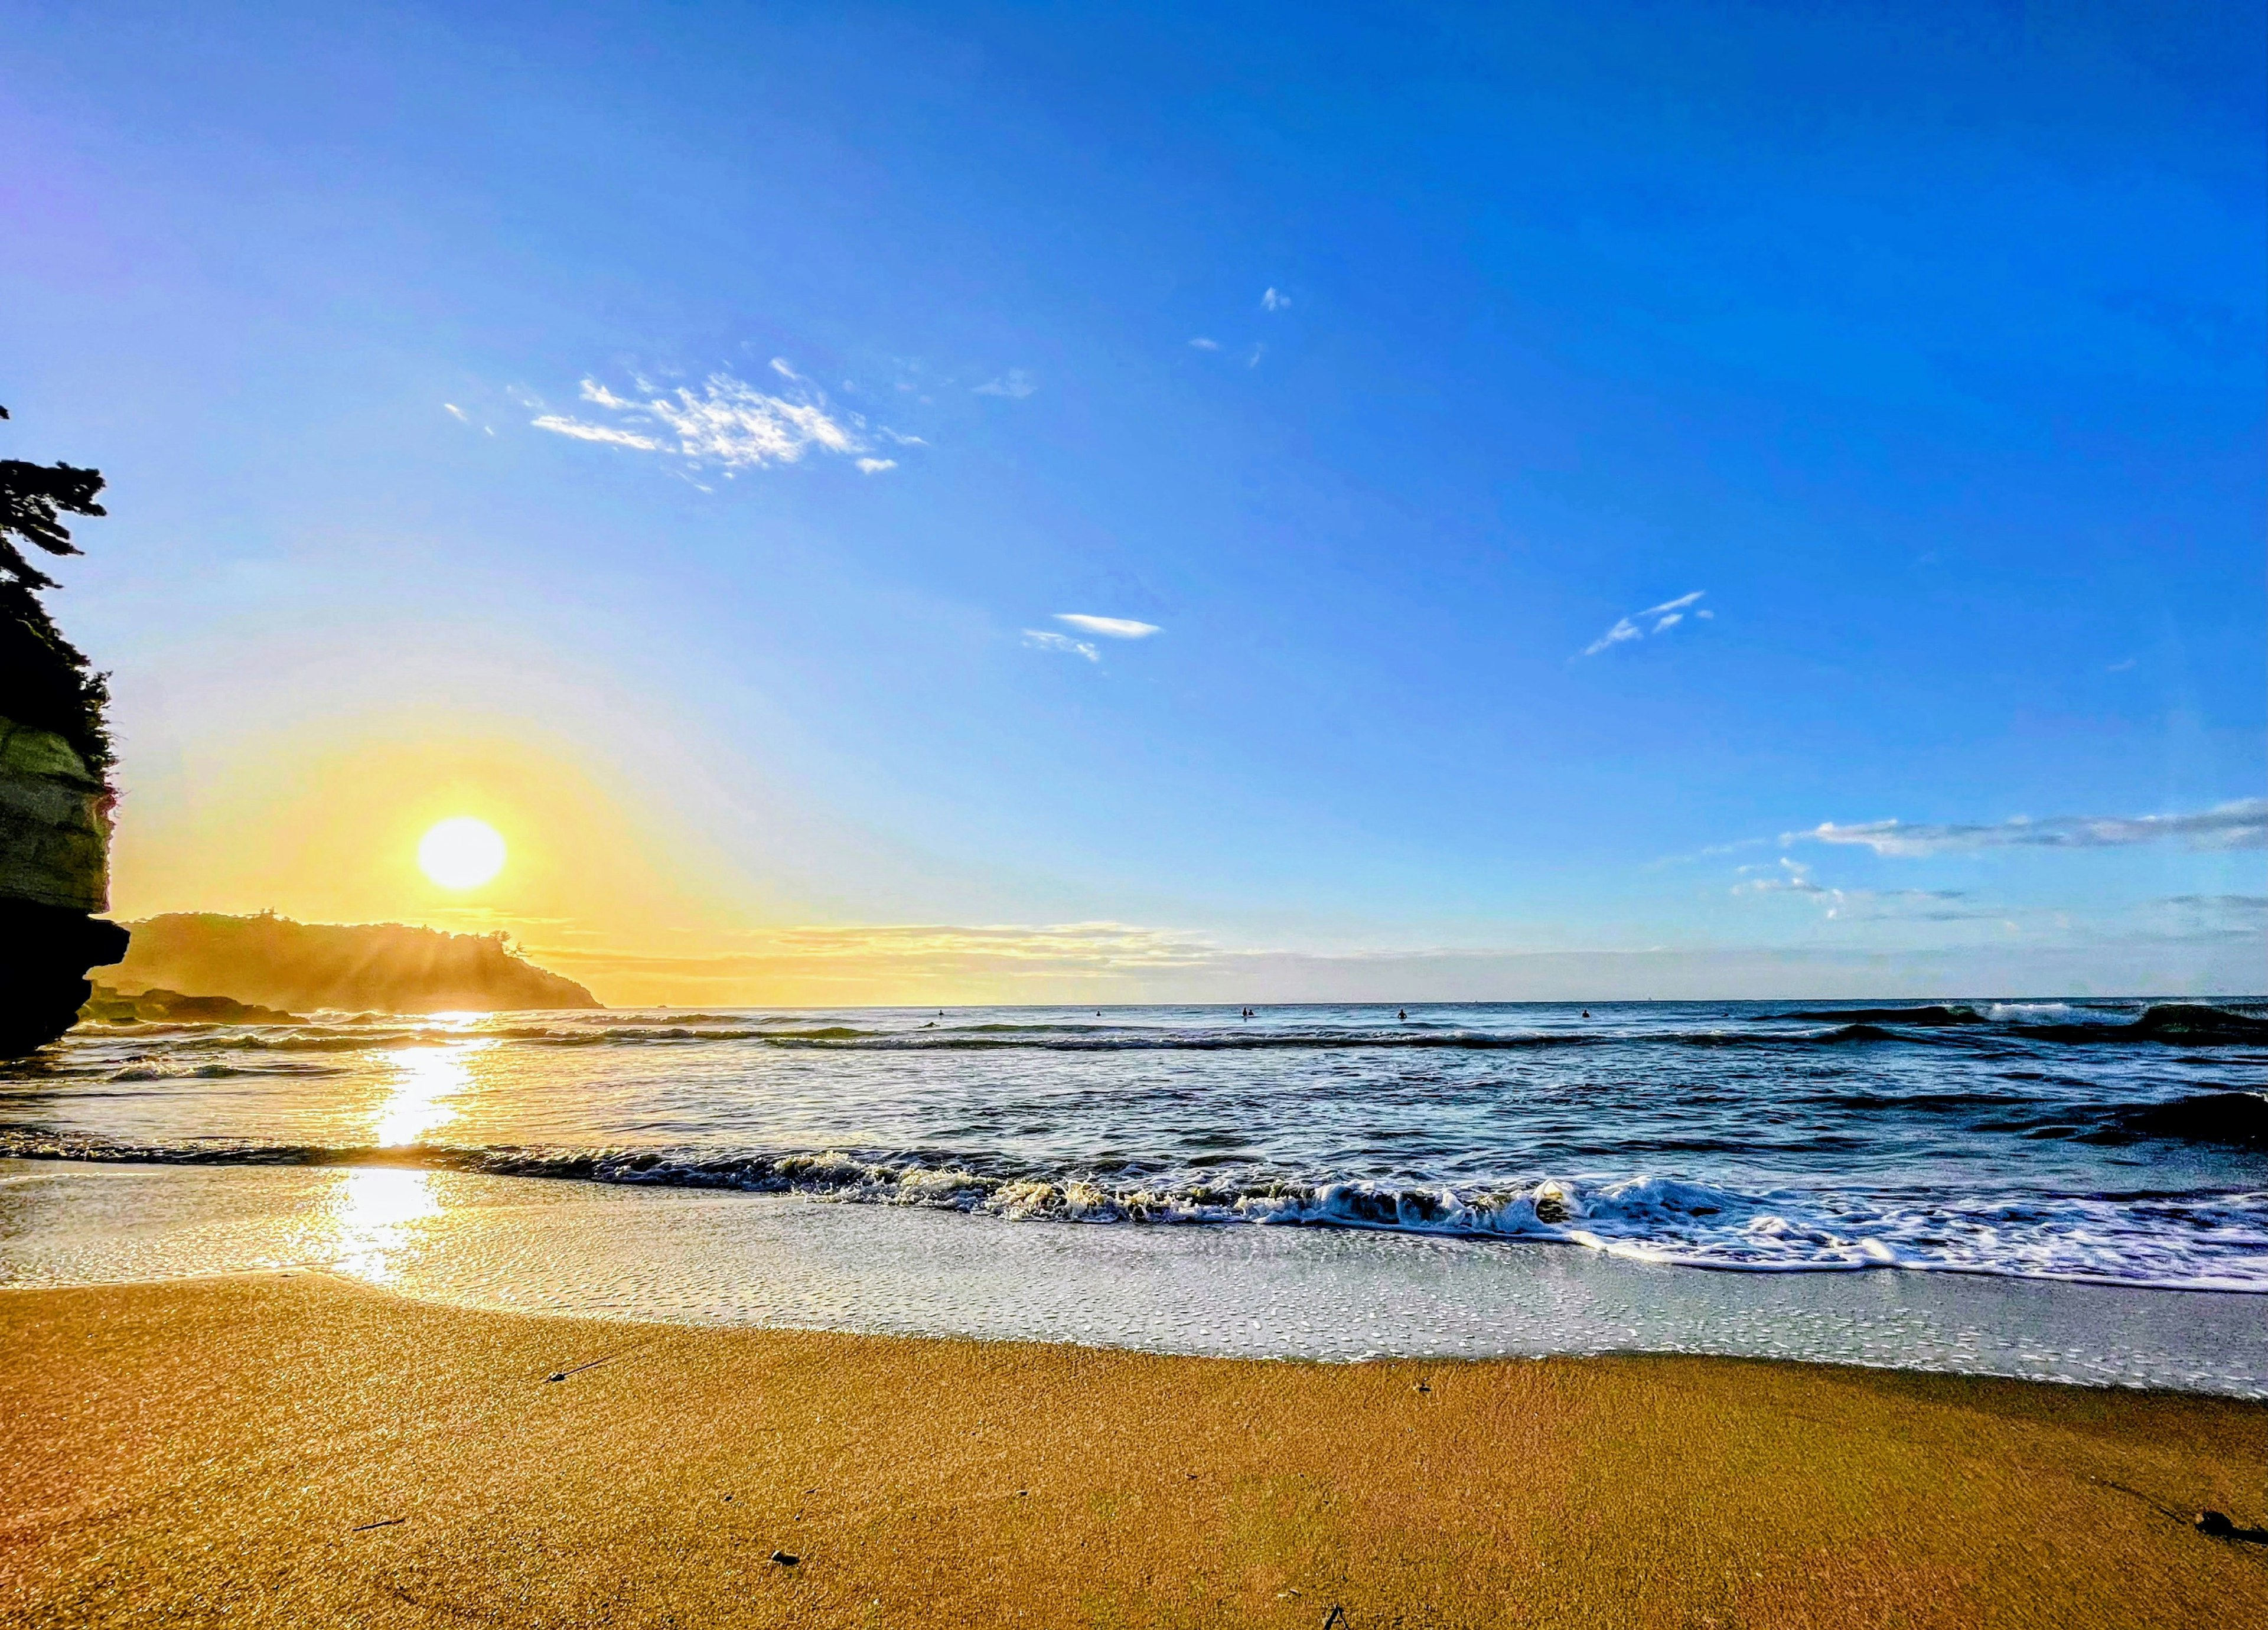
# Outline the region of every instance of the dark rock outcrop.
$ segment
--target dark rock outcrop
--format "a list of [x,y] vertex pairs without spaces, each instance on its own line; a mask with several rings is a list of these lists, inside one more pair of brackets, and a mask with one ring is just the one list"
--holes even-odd
[[129,944],[127,929],[93,915],[107,907],[107,853],[112,793],[77,750],[60,734],[0,719],[0,1058],[22,1057],[69,1029],[92,992],[86,971],[123,958]]
[[301,1022],[300,1015],[223,996],[186,994],[156,987],[132,994],[122,994],[108,985],[97,985],[78,1016],[81,1022],[124,1025],[143,1022],[232,1024],[236,1025],[293,1024]]

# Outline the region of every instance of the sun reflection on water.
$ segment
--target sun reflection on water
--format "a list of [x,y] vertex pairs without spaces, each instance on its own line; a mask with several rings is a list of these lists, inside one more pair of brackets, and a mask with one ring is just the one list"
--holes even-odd
[[379,1147],[395,1147],[420,1142],[426,1135],[456,1117],[460,1111],[453,1101],[471,1083],[473,1057],[496,1045],[490,1038],[438,1047],[402,1048],[386,1056],[397,1073],[387,1098],[379,1105],[372,1139]]
[[424,1234],[424,1225],[444,1209],[435,1188],[436,1174],[394,1168],[364,1168],[344,1175],[331,1201],[329,1220],[336,1233],[335,1270],[376,1283],[385,1284],[400,1272],[399,1257]]

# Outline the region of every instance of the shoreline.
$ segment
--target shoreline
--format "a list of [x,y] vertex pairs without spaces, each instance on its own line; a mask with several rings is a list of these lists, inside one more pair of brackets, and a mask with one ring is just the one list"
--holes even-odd
[[2268,1547],[2197,1534],[2185,1518],[2204,1507],[2259,1523],[2268,1405],[2224,1398],[1764,1360],[1662,1355],[1316,1362],[1162,1355],[1062,1344],[638,1324],[467,1309],[402,1297],[328,1273],[286,1271],[149,1284],[0,1291],[0,1449],[18,1473],[0,1494],[0,1611],[13,1622],[515,1623],[1319,1625],[1335,1605],[1350,1625],[1673,1623],[2154,1626],[2268,1619]]
[[2190,1289],[2172,1298],[2135,1287],[1932,1272],[1717,1272],[1631,1260],[1581,1247],[1344,1228],[1094,1226],[776,1196],[564,1183],[389,1168],[167,1167],[0,1161],[0,1285],[132,1284],[288,1266],[331,1269],[422,1301],[475,1309],[541,1311],[698,1327],[751,1327],[1066,1343],[1138,1352],[1238,1357],[1478,1359],[1640,1352],[1786,1358],[1919,1372],[1958,1372],[2252,1398],[2268,1397],[2257,1296]]
[[1337,1232],[1470,1244],[1509,1245],[1580,1251],[1633,1264],[1735,1277],[1918,1274],[2007,1283],[2211,1296],[2268,1297],[2268,1281],[2153,1280],[2071,1271],[2037,1271],[1888,1258],[1800,1262],[1755,1262],[1683,1256],[1629,1242],[1565,1233],[1380,1222],[1350,1215],[1264,1216],[1079,1215],[999,1209],[980,1203],[934,1205],[824,1188],[688,1182],[615,1176],[539,1165],[523,1169],[491,1162],[481,1153],[378,1147],[306,1155],[297,1147],[256,1146],[186,1155],[134,1146],[111,1146],[44,1134],[31,1138],[0,1130],[0,1173],[15,1164],[103,1170],[409,1172],[654,1193],[857,1206],[1015,1223],[1068,1224],[1074,1227],[1218,1231],[1251,1228],[1324,1234]]

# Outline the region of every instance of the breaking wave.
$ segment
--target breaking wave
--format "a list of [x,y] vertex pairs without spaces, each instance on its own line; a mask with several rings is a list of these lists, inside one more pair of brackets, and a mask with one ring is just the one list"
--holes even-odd
[[[1838,1184],[1746,1188],[1650,1175],[1555,1176],[1452,1185],[1269,1176],[1221,1183],[1146,1182],[946,1152],[801,1151],[506,1147],[284,1145],[223,1139],[141,1144],[85,1136],[0,1132],[0,1157],[195,1165],[375,1166],[757,1194],[792,1194],[843,1202],[959,1211],[1007,1220],[1094,1224],[1323,1227],[1569,1245],[1662,1265],[1741,1272],[1810,1272],[1896,1268],[2191,1289],[2268,1293],[2268,1192],[2137,1192],[2120,1195],[1931,1195]],[[2232,1125],[2257,1138],[2268,1103],[2251,1094],[2218,1094],[2125,1114],[2139,1135],[2221,1137]]]

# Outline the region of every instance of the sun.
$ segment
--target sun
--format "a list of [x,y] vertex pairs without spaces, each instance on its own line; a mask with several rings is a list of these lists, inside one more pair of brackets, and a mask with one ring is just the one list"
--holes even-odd
[[441,821],[430,829],[420,841],[417,851],[419,867],[431,881],[444,888],[460,889],[475,888],[491,881],[502,870],[508,854],[504,838],[492,826],[476,817],[460,816]]

